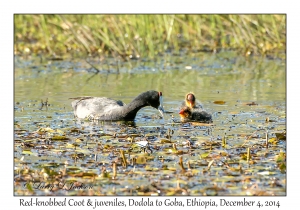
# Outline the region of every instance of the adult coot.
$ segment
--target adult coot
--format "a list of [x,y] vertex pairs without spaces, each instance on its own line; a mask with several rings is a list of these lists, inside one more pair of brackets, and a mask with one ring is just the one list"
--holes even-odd
[[72,106],[74,110],[74,116],[78,118],[84,119],[103,120],[103,121],[110,120],[134,120],[137,113],[140,109],[146,106],[151,106],[155,108],[160,112],[162,116],[164,111],[162,103],[163,99],[162,96],[162,92],[158,92],[153,90],[151,90],[140,94],[127,105],[121,101],[117,101],[109,98],[103,97],[88,97],[70,98],[72,99],[76,99],[72,102]]

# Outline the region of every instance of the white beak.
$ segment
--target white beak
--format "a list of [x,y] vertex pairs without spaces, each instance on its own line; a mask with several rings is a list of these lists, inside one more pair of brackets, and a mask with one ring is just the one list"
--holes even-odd
[[160,104],[158,108],[158,110],[162,116],[163,118],[164,116],[164,111],[165,113],[163,106],[163,98],[162,94],[159,98]]

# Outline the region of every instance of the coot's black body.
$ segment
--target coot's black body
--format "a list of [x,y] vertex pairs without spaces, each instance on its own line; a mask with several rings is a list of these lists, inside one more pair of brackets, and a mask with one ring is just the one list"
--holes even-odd
[[72,106],[74,111],[74,115],[76,118],[85,119],[101,120],[105,121],[109,120],[111,121],[126,120],[134,120],[138,111],[142,108],[146,106],[151,106],[159,110],[159,112],[163,115],[164,110],[162,104],[162,93],[152,90],[139,94],[133,101],[126,105],[121,101],[117,101],[109,98],[103,97],[88,97],[72,98],[77,100],[72,101]]

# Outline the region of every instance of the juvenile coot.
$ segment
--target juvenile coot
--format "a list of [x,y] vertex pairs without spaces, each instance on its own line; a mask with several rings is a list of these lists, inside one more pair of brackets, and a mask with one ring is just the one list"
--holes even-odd
[[197,108],[201,108],[201,109],[203,108],[202,104],[198,101],[196,101],[196,99],[195,95],[191,92],[190,92],[186,94],[184,102],[182,104],[181,108],[187,107],[186,106],[191,108],[192,109]]
[[181,109],[179,113],[182,122],[188,122],[192,121],[199,122],[210,123],[212,122],[212,118],[211,114],[210,114],[205,111],[201,109],[193,109],[193,111],[190,107],[186,106]]
[[102,121],[111,120],[134,120],[137,113],[140,109],[146,106],[151,106],[155,108],[160,112],[162,116],[164,111],[162,103],[162,92],[158,92],[153,90],[151,90],[140,94],[127,105],[121,101],[117,101],[109,98],[103,97],[88,97],[70,98],[73,99],[77,99],[72,102],[72,106],[74,110],[74,116],[78,118],[84,119],[84,118],[96,120],[104,120]]

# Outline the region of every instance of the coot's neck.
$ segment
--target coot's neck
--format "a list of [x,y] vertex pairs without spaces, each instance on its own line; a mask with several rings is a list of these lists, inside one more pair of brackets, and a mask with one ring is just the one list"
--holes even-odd
[[149,100],[151,99],[152,91],[148,91],[146,92],[145,92],[136,97],[134,100],[125,106],[124,107],[123,111],[124,117],[124,119],[129,120],[134,120],[137,113],[140,109],[146,106],[148,106],[150,105]]

